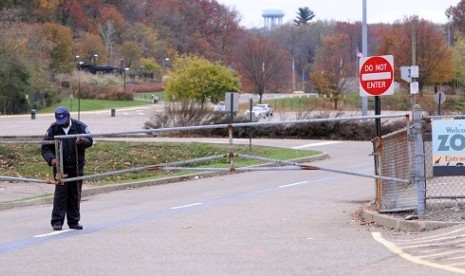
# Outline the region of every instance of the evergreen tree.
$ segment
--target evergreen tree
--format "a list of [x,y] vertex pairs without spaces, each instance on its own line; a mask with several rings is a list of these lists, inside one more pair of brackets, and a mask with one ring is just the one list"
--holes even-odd
[[298,26],[302,24],[308,24],[315,16],[314,12],[307,7],[300,7],[298,10],[296,19],[294,19],[294,23],[297,27]]

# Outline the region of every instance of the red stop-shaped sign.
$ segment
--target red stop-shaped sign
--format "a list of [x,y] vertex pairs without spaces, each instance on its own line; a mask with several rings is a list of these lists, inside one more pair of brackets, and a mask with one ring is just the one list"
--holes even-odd
[[393,58],[392,54],[387,56],[375,56],[371,57],[361,58],[359,63],[360,67],[359,75],[360,85],[360,96],[372,96],[389,95],[394,93],[394,81]]

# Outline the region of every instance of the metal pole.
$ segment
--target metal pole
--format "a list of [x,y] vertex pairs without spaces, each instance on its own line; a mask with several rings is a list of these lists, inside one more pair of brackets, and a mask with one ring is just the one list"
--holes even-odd
[[229,148],[230,152],[229,152],[230,170],[231,172],[235,171],[234,161],[233,144],[233,128],[232,124],[230,124],[228,125],[229,141]]
[[230,123],[232,124],[234,121],[234,109],[233,111],[234,105],[234,93],[230,93]]
[[[414,20],[415,20],[416,19],[412,20],[412,37],[411,41],[412,53],[412,64],[410,65],[415,66],[416,64],[416,24]],[[416,95],[414,94],[412,94],[412,109],[416,104]],[[416,82],[416,78],[412,78],[412,82]]]
[[[367,49],[367,4],[367,0],[363,0],[363,14],[362,33],[362,53],[363,57],[367,57],[368,56]],[[362,115],[365,116],[367,115],[368,103],[368,97],[366,96],[362,96]]]
[[[252,122],[252,116],[253,116],[252,112],[253,104],[253,99],[251,95],[249,98],[249,121]],[[252,149],[252,127],[249,127],[249,151],[253,150]]]
[[[81,91],[80,76],[81,66],[82,62],[79,60],[80,56],[76,56],[77,63],[78,67],[78,120],[80,120],[80,107]],[[71,110],[72,108],[72,99],[71,101]]]
[[442,93],[439,93],[438,98],[438,114],[440,117],[441,113],[441,99]]
[[123,78],[123,92],[127,91],[126,90],[126,72],[127,72],[125,67]]
[[422,111],[420,105],[415,105],[412,112],[414,124],[413,126],[415,143],[415,171],[412,176],[412,182],[416,184],[417,190],[417,212],[420,216],[425,213],[426,205],[426,199],[425,166],[425,156],[424,151],[423,144],[422,123],[421,125],[422,117],[421,118]]
[[81,92],[80,75],[80,70],[78,70],[78,120],[80,120],[80,109],[81,107],[80,108],[81,96]]
[[[381,115],[381,103],[380,98],[379,96],[375,96],[375,115]],[[375,129],[376,135],[377,137],[381,137],[381,122],[380,118],[376,118],[375,121]]]
[[297,90],[296,89],[295,71],[295,61],[293,57],[292,62],[292,75],[293,87],[293,91]]

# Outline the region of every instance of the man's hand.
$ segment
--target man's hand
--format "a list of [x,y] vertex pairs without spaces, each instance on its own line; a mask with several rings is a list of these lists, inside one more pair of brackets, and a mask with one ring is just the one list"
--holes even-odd
[[57,163],[57,161],[55,158],[51,160],[51,166],[54,166],[55,167]]

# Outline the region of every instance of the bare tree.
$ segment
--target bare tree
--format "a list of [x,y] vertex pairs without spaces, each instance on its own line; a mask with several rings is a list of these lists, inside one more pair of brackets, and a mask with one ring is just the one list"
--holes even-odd
[[255,90],[260,97],[259,102],[261,102],[264,93],[270,91],[288,90],[291,76],[291,60],[287,52],[276,42],[259,35],[250,35],[240,42],[236,56],[237,69],[240,71],[245,89]]
[[103,24],[99,24],[99,33],[105,46],[107,54],[107,59],[109,62],[109,64],[112,64],[113,58],[113,50],[117,37],[117,32],[112,21],[107,21]]

